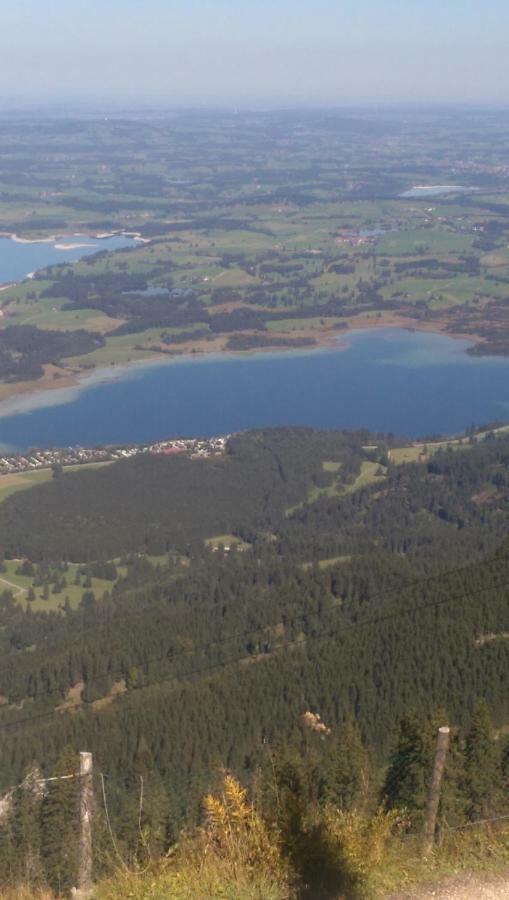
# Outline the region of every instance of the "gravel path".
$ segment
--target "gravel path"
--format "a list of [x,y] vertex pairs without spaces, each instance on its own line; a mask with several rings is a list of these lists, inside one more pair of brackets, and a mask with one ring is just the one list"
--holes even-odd
[[448,879],[433,887],[409,889],[391,896],[388,900],[509,900],[509,873],[504,875],[475,875],[461,876]]

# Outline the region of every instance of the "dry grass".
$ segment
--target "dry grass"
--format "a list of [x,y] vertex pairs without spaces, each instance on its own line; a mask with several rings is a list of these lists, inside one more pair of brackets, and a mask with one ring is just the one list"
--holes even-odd
[[173,855],[166,859],[156,870],[142,876],[121,874],[98,891],[96,900],[123,900],[128,897],[137,900],[162,900],[170,897],[174,900],[261,900],[290,900],[292,894],[289,885],[288,870],[281,856],[277,835],[270,832],[254,808],[247,800],[246,792],[232,776],[225,774],[220,794],[207,796],[204,801],[205,823],[203,827],[184,837]]
[[404,890],[420,885],[435,885],[445,878],[462,874],[479,873],[495,873],[499,871],[507,871],[509,864],[509,827],[499,828],[486,828],[480,827],[445,833],[432,854],[427,859],[421,856],[419,838],[402,839],[396,838],[389,842],[380,864],[373,873],[371,883],[374,897],[381,898],[388,897],[395,891]]
[[[434,885],[447,877],[470,873],[506,871],[509,865],[509,826],[496,829],[477,828],[445,833],[430,856],[423,859],[420,850],[420,837],[401,834],[398,814],[379,811],[373,816],[327,808],[308,835],[310,858],[318,867],[318,882],[322,873],[329,886],[327,896],[363,900],[378,900],[423,884]],[[293,900],[301,896],[292,883],[291,874],[280,853],[278,835],[270,832],[255,810],[247,801],[245,793],[236,780],[227,777],[219,796],[210,796],[205,800],[206,826],[184,838],[174,855],[145,875],[120,873],[97,892],[96,900],[212,900]],[[31,894],[10,895],[8,900],[26,900]]]
[[[309,889],[302,894],[297,891],[298,880],[282,855],[279,834],[268,826],[248,799],[245,791],[233,777],[225,775],[219,792],[204,799],[205,822],[202,827],[183,835],[180,842],[168,856],[143,871],[120,871],[99,885],[93,895],[94,900],[248,900],[295,900],[299,897],[310,898],[309,885],[314,880],[328,891],[324,896],[352,900],[387,900],[394,892],[410,890],[418,885],[434,886],[445,878],[473,873],[496,873],[509,868],[509,826],[494,828],[474,828],[444,833],[433,853],[427,858],[421,857],[419,836],[401,835],[401,818],[394,812],[379,811],[373,815],[325,808],[307,833],[307,845],[299,845],[316,871],[316,879],[306,879]],[[21,885],[1,890],[2,900],[57,900],[52,893]]]
[[38,889],[28,885],[20,885],[13,887],[2,887],[0,897],[1,895],[2,900],[55,900],[54,894],[43,889]]

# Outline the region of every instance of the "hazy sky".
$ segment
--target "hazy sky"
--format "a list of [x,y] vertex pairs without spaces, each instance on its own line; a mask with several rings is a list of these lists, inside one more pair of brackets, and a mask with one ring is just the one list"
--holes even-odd
[[197,105],[279,106],[284,105],[338,105],[362,103],[421,102],[509,103],[509,3],[505,0],[277,0],[0,0],[0,96],[5,99],[58,100],[71,98],[136,103],[145,100],[168,106]]

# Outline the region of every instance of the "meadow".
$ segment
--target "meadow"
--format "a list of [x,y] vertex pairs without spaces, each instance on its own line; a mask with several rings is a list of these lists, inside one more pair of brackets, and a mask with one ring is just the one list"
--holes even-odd
[[[509,130],[507,118],[486,116],[482,132],[491,151],[490,166],[478,163],[478,143],[472,137],[468,120],[460,116],[454,125],[454,150],[441,156],[442,122],[415,112],[409,119],[334,115],[329,120],[293,113],[277,124],[271,115],[192,117],[184,114],[154,123],[124,122],[120,133],[107,121],[75,122],[66,139],[66,167],[63,171],[57,154],[61,139],[58,122],[29,128],[24,123],[10,122],[0,140],[0,229],[32,238],[75,231],[91,234],[122,231],[142,236],[135,247],[46,268],[29,280],[1,292],[0,351],[3,330],[15,325],[64,332],[81,329],[100,336],[104,346],[42,362],[57,363],[65,377],[87,368],[148,359],[162,352],[172,355],[227,351],[232,337],[238,353],[257,345],[280,347],[293,333],[314,344],[371,316],[374,325],[390,324],[390,316],[406,317],[410,325],[471,335],[477,352],[504,352],[509,346],[509,322],[504,309],[509,289],[509,192],[503,174],[501,149]],[[415,184],[457,183],[477,190],[435,197],[407,198],[400,196]],[[20,186],[11,160],[1,148],[15,146],[29,174]],[[132,149],[146,125],[141,153]],[[493,169],[500,155],[500,174]]]

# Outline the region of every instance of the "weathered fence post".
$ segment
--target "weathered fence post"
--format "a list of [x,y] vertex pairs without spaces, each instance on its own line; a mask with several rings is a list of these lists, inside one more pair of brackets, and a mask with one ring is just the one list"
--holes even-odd
[[93,758],[90,752],[80,752],[80,825],[78,879],[76,897],[84,898],[89,897],[93,886],[92,878],[93,864],[92,838],[94,797],[93,776]]
[[435,756],[433,774],[428,797],[423,833],[422,850],[424,856],[428,856],[434,846],[436,823],[447,754],[450,740],[450,729],[447,725],[439,728],[438,733]]

